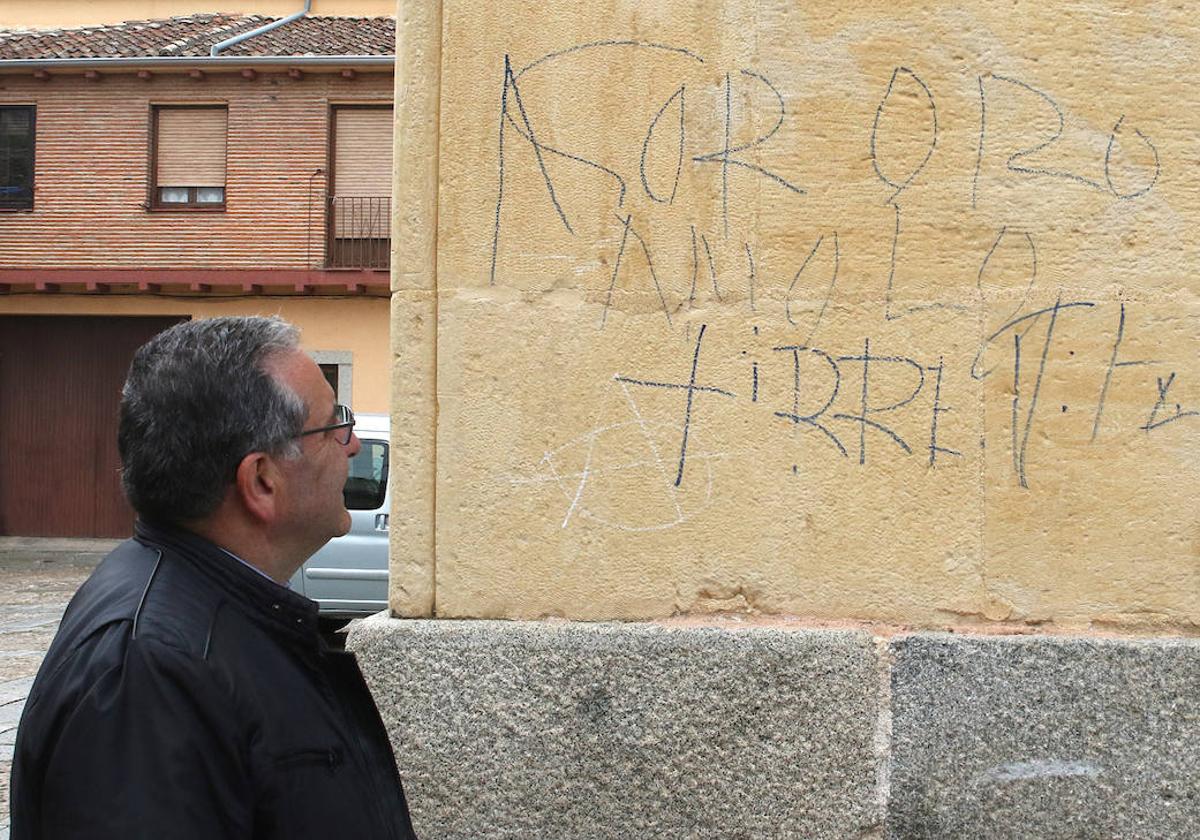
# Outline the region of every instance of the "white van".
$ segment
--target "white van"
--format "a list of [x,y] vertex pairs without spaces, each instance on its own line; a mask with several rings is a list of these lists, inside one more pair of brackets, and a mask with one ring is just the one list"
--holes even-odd
[[374,613],[386,608],[388,596],[388,520],[390,501],[388,478],[390,423],[388,416],[379,414],[356,414],[354,432],[361,441],[362,449],[350,462],[344,497],[352,522],[350,530],[346,535],[333,539],[304,563],[290,581],[291,589],[319,603],[321,617],[346,618]]

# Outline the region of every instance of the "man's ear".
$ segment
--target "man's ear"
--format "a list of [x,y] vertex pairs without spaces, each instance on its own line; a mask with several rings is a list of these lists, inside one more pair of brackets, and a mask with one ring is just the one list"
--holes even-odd
[[281,499],[280,493],[282,477],[274,460],[267,453],[255,452],[246,455],[238,465],[235,478],[235,492],[244,509],[252,518],[265,523],[272,523],[278,518]]

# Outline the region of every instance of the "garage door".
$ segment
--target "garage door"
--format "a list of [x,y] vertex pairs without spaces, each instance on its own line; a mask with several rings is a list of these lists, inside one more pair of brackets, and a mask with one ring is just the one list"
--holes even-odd
[[0,535],[121,537],[131,534],[133,514],[121,494],[116,437],[120,391],[133,352],[150,337],[184,318],[0,316]]

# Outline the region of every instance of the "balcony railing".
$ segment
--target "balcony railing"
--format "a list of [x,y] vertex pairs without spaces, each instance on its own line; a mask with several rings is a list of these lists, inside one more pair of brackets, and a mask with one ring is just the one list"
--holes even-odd
[[390,198],[385,196],[359,197],[330,197],[329,220],[329,238],[327,252],[327,268],[389,269],[390,252]]

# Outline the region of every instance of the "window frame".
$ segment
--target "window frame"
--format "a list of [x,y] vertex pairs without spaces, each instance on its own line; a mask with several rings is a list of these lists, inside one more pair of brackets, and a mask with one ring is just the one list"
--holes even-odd
[[[199,103],[176,103],[164,102],[150,104],[149,127],[149,164],[147,182],[148,194],[146,204],[147,210],[154,212],[175,212],[196,213],[225,212],[227,208],[228,190],[228,120],[229,108],[228,103],[217,102]],[[196,200],[198,190],[212,187],[173,187],[188,190],[189,202],[163,202],[160,198],[160,187],[157,182],[159,150],[159,113],[164,110],[224,110],[226,115],[226,135],[225,152],[226,182],[222,187],[222,202],[200,202]]]
[[337,385],[335,389],[336,401],[349,406],[353,405],[352,395],[353,389],[353,352],[346,350],[307,350],[308,354],[318,366],[337,366]]
[[[337,196],[338,186],[336,180],[338,132],[337,123],[338,111],[361,111],[366,110],[391,111],[393,120],[393,144],[395,140],[395,102],[387,100],[367,99],[369,100],[336,100],[328,103],[326,113],[326,133],[325,202],[324,213],[325,217],[324,266],[330,269],[334,260],[333,250],[336,238],[337,222],[333,201]],[[381,265],[370,269],[386,271],[390,263],[390,258]],[[389,202],[395,199],[391,193],[392,185],[389,184]],[[391,234],[389,229],[387,238],[389,242]]]
[[0,213],[8,213],[31,212],[35,209],[36,195],[36,157],[37,135],[37,108],[35,103],[0,103],[0,109],[26,109],[30,114],[30,175],[28,204],[21,206],[6,206],[0,202]]

